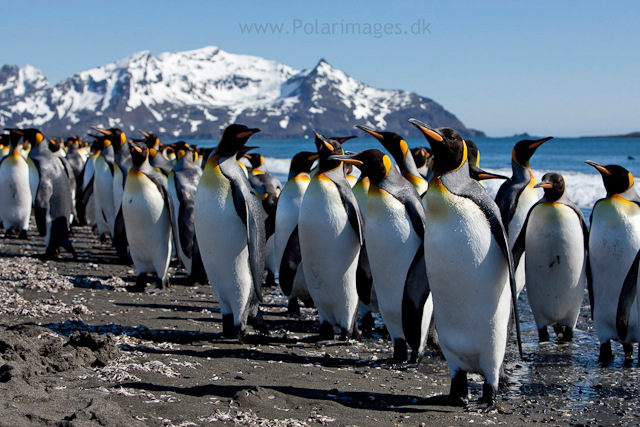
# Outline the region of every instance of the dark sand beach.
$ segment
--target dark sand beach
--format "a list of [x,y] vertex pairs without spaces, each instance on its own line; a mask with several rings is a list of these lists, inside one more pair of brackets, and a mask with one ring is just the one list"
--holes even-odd
[[[182,286],[184,274],[172,264],[174,283],[166,293],[129,294],[123,288],[135,280],[134,267],[116,265],[115,251],[108,245],[99,244],[88,228],[75,228],[74,244],[81,257],[76,263],[64,252],[59,262],[41,262],[29,256],[45,252],[42,239],[31,230],[29,242],[0,238],[0,426],[50,425],[55,426],[194,426],[221,425],[260,426],[326,426],[513,425],[544,423],[551,425],[637,425],[640,420],[637,361],[624,364],[621,347],[614,343],[615,362],[604,368],[597,363],[597,344],[586,297],[573,344],[539,344],[525,294],[520,299],[525,359],[519,360],[513,335],[509,342],[505,364],[510,386],[501,391],[497,410],[483,414],[468,408],[444,406],[438,396],[447,393],[450,381],[446,361],[434,354],[424,358],[418,368],[397,369],[387,364],[392,348],[381,323],[371,338],[339,345],[314,342],[318,327],[313,310],[304,308],[300,319],[286,317],[286,300],[278,288],[266,288],[263,307],[271,335],[264,338],[249,328],[245,343],[220,338],[221,318],[215,296],[209,286]],[[476,401],[481,393],[482,377],[471,375],[470,402]]]

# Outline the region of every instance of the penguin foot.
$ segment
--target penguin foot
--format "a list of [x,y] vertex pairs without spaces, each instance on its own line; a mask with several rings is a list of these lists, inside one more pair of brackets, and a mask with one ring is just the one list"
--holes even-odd
[[394,341],[393,364],[401,364],[407,361],[407,343],[405,339],[398,339]]
[[234,339],[239,337],[239,330],[236,326],[234,322],[233,314],[227,314],[222,316],[223,329],[222,336],[229,339]]
[[275,287],[277,286],[277,282],[275,280],[275,276],[273,272],[269,270],[267,270],[267,273],[266,278],[263,285],[265,287]]
[[483,394],[481,398],[476,402],[467,404],[466,409],[469,412],[479,412],[486,413],[497,409],[496,405],[497,393],[497,388],[490,385],[485,382],[483,386]]
[[19,233],[18,239],[23,240],[28,240],[27,230],[21,230],[20,235]]
[[613,359],[613,354],[611,349],[611,345],[610,341],[607,341],[607,342],[601,345],[600,348],[600,352],[598,360],[601,364],[606,365],[610,364]]
[[460,370],[456,372],[451,381],[450,391],[449,396],[453,399],[457,399],[462,400],[466,399],[468,392],[468,388],[467,371]]
[[324,341],[330,341],[334,340],[334,330],[332,325],[326,321],[325,321],[320,325],[319,340]]
[[541,343],[550,341],[549,340],[549,336],[548,331],[546,326],[538,330],[539,336],[539,342]]
[[102,233],[99,238],[99,240],[101,244],[105,244],[109,242],[110,238],[110,237],[108,233]]
[[375,322],[374,320],[371,312],[368,312],[362,317],[360,322],[362,331],[362,334],[366,337],[372,337],[373,333],[373,331],[375,328]]
[[557,334],[557,339],[559,343],[568,343],[572,342],[573,338],[573,330],[570,328],[566,326],[560,328],[561,332]]
[[264,320],[262,312],[258,309],[255,315],[248,318],[248,322],[260,335],[265,336],[270,336],[270,332]]
[[632,360],[633,360],[633,343],[623,343],[623,348],[625,356],[625,361]]
[[127,286],[125,289],[129,292],[138,292],[136,293],[144,292],[147,284],[147,275],[146,273],[142,273],[138,275],[135,285]]
[[297,296],[292,298],[288,300],[288,306],[287,315],[290,317],[299,317],[300,315],[300,307]]

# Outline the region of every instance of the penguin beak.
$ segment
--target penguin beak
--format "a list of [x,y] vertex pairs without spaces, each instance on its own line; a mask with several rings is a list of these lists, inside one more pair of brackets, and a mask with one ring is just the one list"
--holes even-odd
[[94,126],[91,127],[91,128],[107,136],[111,136],[111,132]]
[[141,148],[137,146],[133,146],[133,150],[137,151],[138,153],[142,153],[142,149]]
[[473,173],[472,172],[472,177],[477,180],[501,179],[509,179],[508,177],[496,174],[495,174],[485,171],[478,167],[473,165],[470,165],[470,169]]
[[425,136],[429,141],[434,140],[438,142],[443,142],[444,138],[433,128],[420,121],[412,118],[413,119],[409,119],[409,122],[418,128]]
[[11,128],[7,128],[4,130],[9,130],[7,131],[12,132],[21,136],[24,136],[24,132],[20,131],[22,130]]
[[328,157],[328,160],[339,161],[356,166],[362,166],[363,162],[357,159],[351,157],[347,155],[333,155]]
[[351,139],[356,138],[358,137],[354,135],[354,136],[345,137],[341,138],[337,138],[337,139],[341,144]]
[[260,129],[255,128],[253,129],[248,129],[247,131],[238,133],[236,136],[237,139],[241,139],[250,137],[251,136],[256,133],[260,132]]
[[314,161],[319,158],[319,155],[318,154],[314,154],[310,156],[309,156],[308,160],[310,161]]
[[333,145],[328,142],[328,141],[324,135],[320,134],[317,132],[315,132],[316,137],[322,141],[324,145],[324,147],[330,151],[333,151],[334,149]]
[[141,134],[147,138],[151,137],[150,136],[150,134],[140,130],[138,130]]
[[364,131],[375,137],[377,139],[381,141],[385,138],[380,134],[372,129],[362,125],[355,125],[355,127]]
[[533,187],[536,188],[544,188],[548,189],[553,188],[553,184],[545,182],[540,182]]
[[545,142],[553,138],[554,137],[548,137],[538,140],[534,141],[533,143],[529,145],[529,149],[536,149]]
[[590,165],[597,169],[601,174],[606,175],[611,175],[611,173],[606,167],[599,164],[593,161],[589,160],[588,160],[584,162]]

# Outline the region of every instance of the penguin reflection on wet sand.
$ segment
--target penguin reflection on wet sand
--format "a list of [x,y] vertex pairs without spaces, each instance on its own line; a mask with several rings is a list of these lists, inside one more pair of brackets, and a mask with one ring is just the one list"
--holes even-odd
[[[530,209],[539,199],[538,189],[533,187],[537,184],[529,163],[530,159],[538,148],[553,137],[548,137],[537,140],[522,140],[515,145],[512,151],[512,177],[502,184],[495,198],[495,202],[499,207],[505,229],[509,242],[510,249],[512,249],[516,239],[520,233],[523,224]],[[515,272],[518,296],[525,286],[525,261],[521,263]]]
[[318,157],[317,153],[303,151],[294,155],[291,161],[288,180],[279,196],[276,212],[275,223],[275,247],[276,263],[279,267],[279,283],[283,292],[288,298],[288,314],[292,316],[300,316],[299,298],[308,307],[313,307],[313,302],[309,294],[308,288],[304,278],[304,272],[301,263],[300,245],[298,230],[298,220],[301,203],[306,190],[310,182],[309,174],[314,162]]
[[316,143],[319,159],[318,170],[311,180],[301,203],[298,226],[301,253],[305,279],[311,296],[318,310],[320,324],[320,340],[330,340],[334,338],[334,326],[341,327],[341,340],[349,338],[361,340],[356,323],[358,296],[356,285],[356,273],[360,250],[363,240],[364,224],[354,194],[344,175],[343,163],[338,160],[328,160],[330,155],[344,155],[340,142],[328,139],[316,132]]
[[550,340],[546,326],[553,326],[559,340],[571,342],[585,291],[588,237],[588,229],[581,210],[565,195],[565,181],[560,173],[546,173],[535,187],[544,189],[544,197],[531,208],[513,248],[514,265],[517,266],[524,250],[526,261],[526,283],[527,295],[539,334],[540,343]]
[[29,181],[33,202],[33,210],[39,235],[44,236],[46,249],[43,259],[58,259],[59,249],[61,245],[77,259],[77,255],[69,238],[69,227],[73,209],[70,184],[69,178],[65,169],[59,158],[53,155],[46,142],[42,144],[44,137],[39,130],[31,128],[22,130],[24,142],[29,142],[32,146],[27,161],[29,168]]
[[433,296],[435,320],[441,348],[448,364],[452,380],[448,403],[459,405],[468,393],[467,372],[483,373],[485,380],[480,403],[492,408],[495,404],[508,333],[508,324],[511,302],[514,310],[519,351],[521,346],[511,254],[498,208],[481,185],[469,176],[467,145],[457,131],[449,128],[433,128],[415,119],[410,119],[411,123],[423,133],[432,148],[435,158],[435,175],[430,183],[426,198],[425,239],[429,242],[424,246],[427,274]]
[[144,144],[136,145],[132,144],[130,149],[132,162],[132,167],[129,171],[124,187],[122,205],[122,213],[125,224],[127,239],[130,243],[130,253],[138,274],[138,278],[136,284],[127,288],[128,292],[144,292],[147,282],[147,274],[155,273],[160,281],[159,289],[165,290],[168,286],[168,269],[171,253],[171,247],[173,207],[166,179],[163,174],[148,164],[148,148]]
[[194,209],[194,223],[202,260],[212,288],[218,298],[223,322],[223,336],[230,338],[243,338],[247,322],[263,333],[268,333],[259,308],[259,303],[262,299],[261,287],[265,261],[265,228],[263,210],[235,156],[253,134],[260,131],[237,124],[231,124],[223,131],[219,144],[209,157],[197,188]]
[[628,300],[621,295],[627,277],[637,280],[638,262],[636,255],[640,247],[640,198],[636,191],[632,174],[619,165],[603,165],[589,160],[585,162],[600,171],[607,194],[606,198],[598,200],[593,207],[590,222],[589,241],[590,301],[595,328],[600,344],[600,361],[605,364],[613,359],[610,340],[622,341],[626,358],[631,358],[633,353],[633,343],[639,339],[638,320],[638,311],[631,297],[629,306],[628,321],[623,335],[618,335],[618,308],[619,300]]
[[411,361],[417,363],[418,357],[425,351],[433,307],[426,271],[424,255],[425,221],[425,211],[419,195],[411,183],[399,173],[389,157],[380,150],[370,149],[351,155],[333,155],[328,160],[340,160],[358,167],[370,178],[370,185],[367,198],[367,216],[365,224],[365,231],[368,258],[381,315],[394,344],[393,363],[401,363],[407,361],[407,342],[413,350]]

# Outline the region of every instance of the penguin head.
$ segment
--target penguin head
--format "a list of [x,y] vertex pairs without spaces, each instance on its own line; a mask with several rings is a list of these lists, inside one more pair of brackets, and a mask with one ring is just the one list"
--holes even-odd
[[411,151],[416,167],[420,168],[426,166],[427,162],[432,155],[430,149],[421,146],[410,150]]
[[371,128],[361,125],[356,125],[356,127],[368,133],[378,139],[385,149],[394,157],[402,168],[404,165],[404,160],[409,150],[408,144],[406,142],[401,136],[395,133],[382,131],[378,132]]
[[356,166],[362,171],[362,175],[369,177],[372,184],[378,184],[386,178],[390,171],[394,167],[390,158],[383,152],[377,149],[367,149],[355,154],[345,155],[334,155],[330,156],[329,160],[339,161]]
[[61,140],[57,138],[53,139],[49,139],[49,143],[48,146],[51,151],[55,153],[56,152],[61,149],[62,143],[61,145]]
[[148,148],[157,148],[160,142],[158,137],[154,134],[153,133],[149,133],[139,130],[140,133],[146,138],[142,141],[144,141]]
[[79,138],[78,136],[74,135],[72,135],[66,139],[64,146],[68,149],[73,146],[77,147],[80,145]]
[[176,160],[179,161],[188,153],[192,151],[191,147],[185,142],[184,141],[180,141],[174,144],[174,151],[176,154]]
[[104,142],[105,147],[112,144],[116,153],[127,141],[126,134],[122,130],[117,128],[103,129],[96,127],[91,127],[95,130],[103,134],[106,138]]
[[463,139],[458,132],[453,129],[445,127],[437,128],[431,127],[416,119],[410,119],[409,122],[418,128],[423,134],[432,148],[433,154],[437,161],[434,161],[434,171],[444,173],[456,170],[467,160],[468,154],[467,147]]
[[226,158],[227,157],[235,156],[238,151],[243,147],[252,135],[260,131],[260,129],[254,128],[248,128],[247,126],[238,124],[230,124],[223,132],[219,143],[215,151],[218,156]]
[[98,152],[105,148],[106,144],[105,145],[106,137],[103,135],[99,135],[89,134],[87,135],[91,137],[94,139],[94,143],[92,145],[92,151],[97,152]]
[[512,152],[512,159],[519,165],[525,168],[529,166],[529,161],[535,152],[537,148],[541,146],[545,142],[553,138],[554,137],[547,137],[537,140],[523,140],[516,143]]
[[44,136],[42,134],[38,129],[30,128],[22,130],[23,134],[23,141],[30,143],[32,147],[36,147],[38,145],[44,140]]
[[562,175],[558,173],[552,172],[553,173],[548,173],[543,176],[541,182],[535,185],[535,188],[543,188],[544,190],[545,198],[549,201],[553,202],[561,198],[564,193],[565,189],[565,182]]
[[626,169],[618,165],[601,165],[588,159],[585,163],[586,163],[597,169],[601,174],[606,191],[610,195],[623,193],[631,188],[634,184],[634,179],[632,174]]
[[318,153],[318,170],[323,171],[329,171],[338,168],[342,164],[340,160],[330,160],[329,157],[336,155],[343,155],[344,153],[340,143],[336,140],[329,140],[323,135],[315,132],[316,139],[315,140]]
[[318,158],[318,154],[310,152],[302,151],[293,156],[290,167],[290,173],[296,175],[300,173],[308,173],[311,171],[313,164]]
[[358,138],[357,137],[355,134],[354,136],[342,137],[330,137],[329,139],[337,140],[340,144],[342,144],[347,141],[354,138]]
[[244,154],[244,157],[248,159],[250,164],[252,168],[256,169],[264,165],[264,157],[258,153],[253,153],[249,154]]
[[139,167],[147,160],[148,156],[148,152],[149,150],[146,144],[134,143],[130,145],[130,150],[132,162],[134,167]]
[[469,165],[472,165],[479,166],[479,160],[480,156],[478,148],[474,141],[466,139],[465,138],[465,142],[467,146],[468,154],[468,159]]
[[[12,147],[17,147],[18,144],[20,140],[23,136],[24,132],[19,129],[4,129],[9,131],[10,132],[8,136],[8,141]],[[5,139],[6,138],[2,138],[3,143]],[[5,144],[2,145],[6,145],[6,142]]]

